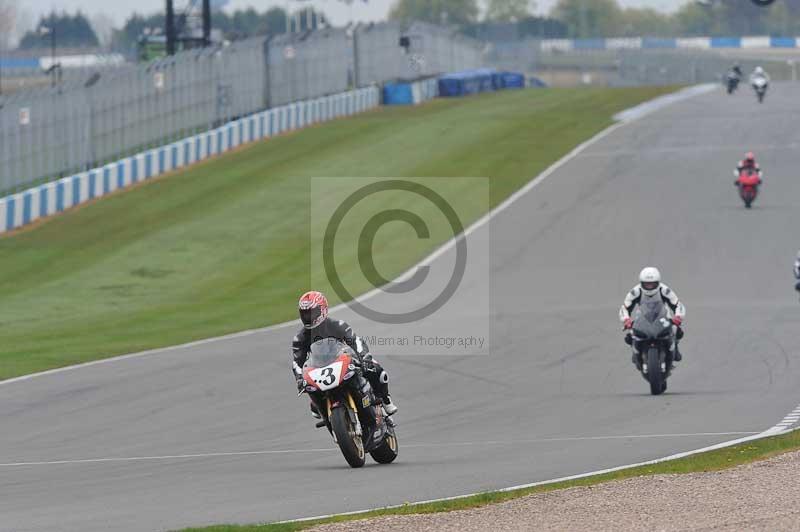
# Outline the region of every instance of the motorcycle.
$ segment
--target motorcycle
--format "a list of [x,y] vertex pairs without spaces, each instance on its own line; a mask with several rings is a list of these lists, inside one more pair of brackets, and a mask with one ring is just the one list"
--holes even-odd
[[757,198],[759,187],[762,182],[758,172],[751,168],[746,168],[741,171],[738,178],[735,183],[739,191],[740,196],[744,203],[746,208],[751,208],[753,201]]
[[359,468],[365,464],[365,456],[368,452],[377,463],[388,464],[395,460],[398,454],[398,445],[394,421],[386,415],[382,401],[376,398],[367,380],[363,377],[360,363],[352,349],[346,343],[330,338],[317,341],[311,345],[309,356],[303,368],[303,376],[306,386],[300,393],[309,393],[323,419],[316,424],[317,428],[326,427],[351,468]]
[[766,79],[760,77],[753,80],[752,84],[757,96],[759,103],[763,103],[764,98],[767,91],[768,84]]
[[673,344],[677,350],[677,342],[680,331],[676,334],[673,330],[673,324],[668,314],[666,305],[660,300],[642,302],[633,315],[633,326],[632,333],[625,339],[633,347],[633,355],[636,366],[650,386],[651,395],[661,395],[667,388],[667,379],[671,374],[673,359]]
[[734,93],[737,89],[740,81],[740,77],[733,73],[727,73],[726,76],[726,80],[727,92],[729,95]]

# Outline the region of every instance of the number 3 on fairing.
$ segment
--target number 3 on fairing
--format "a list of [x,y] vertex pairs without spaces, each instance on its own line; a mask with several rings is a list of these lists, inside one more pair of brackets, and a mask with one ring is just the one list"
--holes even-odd
[[330,386],[335,382],[336,378],[334,375],[334,371],[332,367],[324,367],[321,372],[324,379],[322,382],[325,386]]
[[336,387],[339,385],[339,381],[343,365],[343,361],[339,361],[322,368],[312,369],[309,373],[310,378],[317,384],[321,391],[325,391]]

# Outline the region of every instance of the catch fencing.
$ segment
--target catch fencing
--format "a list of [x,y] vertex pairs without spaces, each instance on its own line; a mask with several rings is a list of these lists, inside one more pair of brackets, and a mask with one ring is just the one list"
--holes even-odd
[[796,80],[795,64],[784,61],[778,61],[747,59],[735,59],[710,52],[694,52],[667,50],[652,51],[634,50],[623,50],[619,55],[617,76],[614,85],[637,85],[694,84],[698,83],[719,82],[735,60],[747,76],[757,66],[762,66],[767,70],[772,79],[777,81]]
[[482,45],[449,29],[416,22],[409,27],[388,23],[357,27],[355,31],[331,28],[271,38],[262,37],[234,42],[226,46],[187,51],[147,64],[99,68],[68,76],[56,87],[44,87],[0,95],[0,194],[6,194],[94,168],[123,157],[172,142],[258,111],[398,79],[409,79],[482,66]]
[[[531,39],[509,42],[491,43],[486,58],[487,65],[503,70],[521,71],[535,76],[554,86],[592,85],[615,86],[632,86],[690,84],[719,81],[734,62],[738,62],[747,73],[758,65],[763,66],[775,80],[798,80],[798,67],[787,44],[785,52],[770,49],[770,43],[779,44],[783,41],[772,39],[742,38],[729,41],[705,38],[679,39],[636,39],[544,40]],[[759,42],[764,48],[754,48]]]
[[380,106],[379,88],[372,87],[294,103],[253,114],[222,125],[214,129],[127,157],[99,167],[32,188],[0,199],[0,233],[10,231],[51,215],[57,214],[77,205],[228,151],[244,144],[340,117],[353,115]]

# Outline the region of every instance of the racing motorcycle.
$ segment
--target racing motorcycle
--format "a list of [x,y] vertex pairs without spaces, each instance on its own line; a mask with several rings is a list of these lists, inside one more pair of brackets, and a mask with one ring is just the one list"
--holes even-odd
[[365,454],[369,453],[377,463],[388,464],[395,460],[398,453],[398,443],[393,420],[387,416],[381,400],[376,398],[367,380],[363,377],[360,362],[353,351],[347,344],[332,338],[319,340],[311,345],[309,356],[303,368],[303,376],[306,386],[300,393],[311,393],[322,417],[316,428],[326,427],[339,447],[345,459],[352,468],[359,468],[365,464]]
[[734,93],[738,87],[740,80],[739,76],[732,72],[728,72],[726,75],[726,82],[727,92],[729,95]]
[[745,168],[740,173],[738,178],[735,183],[739,191],[740,196],[744,203],[746,208],[751,208],[753,201],[757,198],[759,187],[762,182],[757,171],[751,168]]
[[642,302],[633,314],[633,326],[631,335],[625,339],[633,348],[634,361],[638,370],[649,384],[652,395],[661,395],[667,388],[667,379],[671,374],[673,359],[673,344],[677,349],[677,338],[666,305],[660,300]]
[[758,77],[753,80],[752,84],[757,96],[759,103],[763,103],[764,98],[767,91],[768,84],[766,79],[762,77]]

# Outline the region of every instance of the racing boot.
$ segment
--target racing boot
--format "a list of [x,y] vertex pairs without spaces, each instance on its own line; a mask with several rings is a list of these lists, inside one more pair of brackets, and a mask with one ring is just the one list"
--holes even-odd
[[390,416],[396,413],[398,409],[396,405],[392,401],[391,396],[387,394],[383,399],[383,407],[387,415]]
[[389,377],[385,370],[375,362],[375,367],[376,371],[368,373],[364,376],[368,377],[376,396],[382,401],[384,410],[387,416],[390,416],[397,412],[398,408],[393,402],[389,393],[388,385]]
[[312,417],[313,417],[318,420],[322,420],[322,417],[316,406],[312,401],[310,404],[310,409]]

